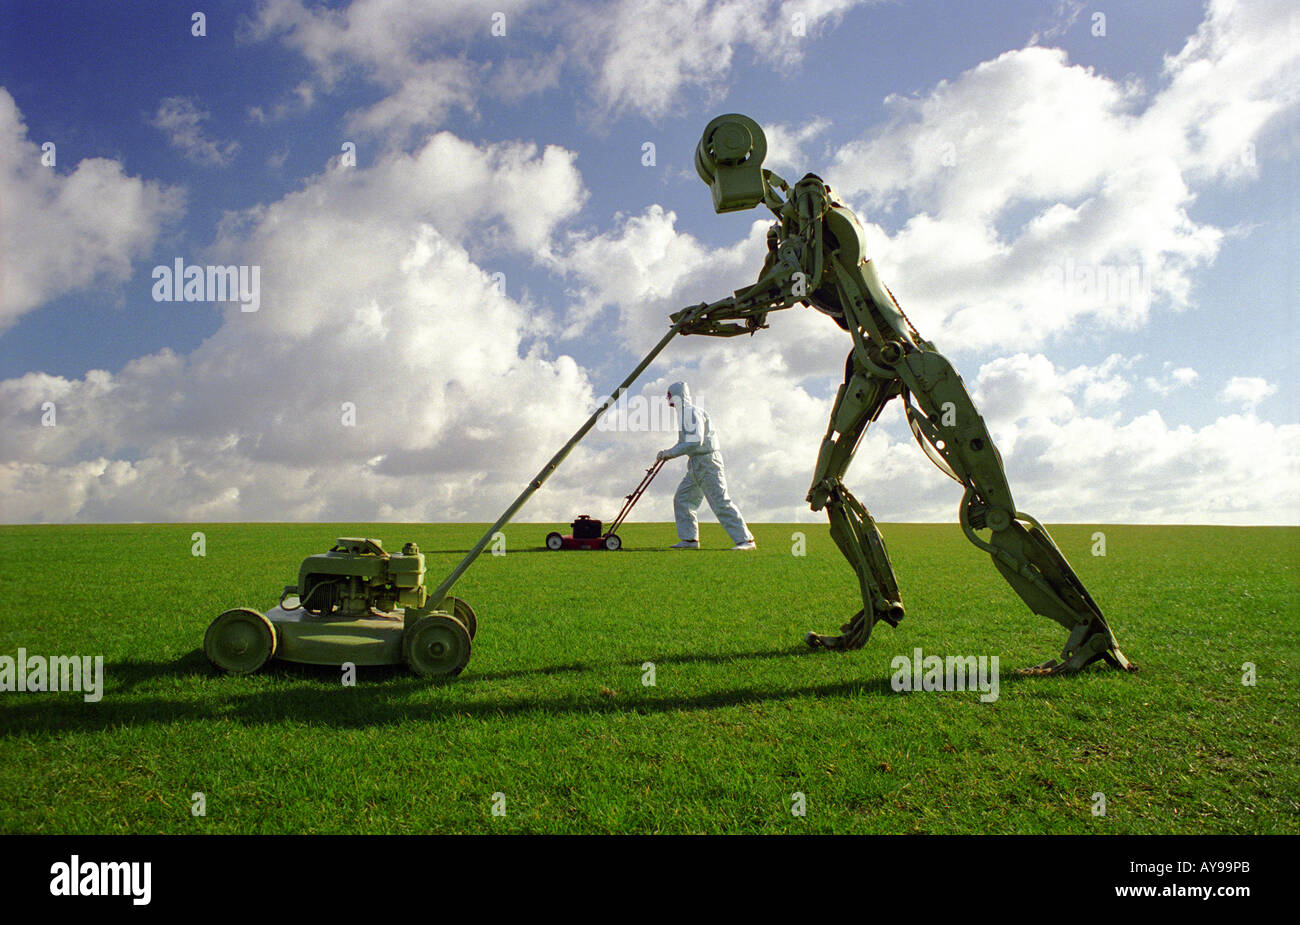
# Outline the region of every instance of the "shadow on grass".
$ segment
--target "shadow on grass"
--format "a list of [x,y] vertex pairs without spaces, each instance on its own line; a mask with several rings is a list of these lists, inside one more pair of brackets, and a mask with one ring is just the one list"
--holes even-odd
[[[505,554],[509,556],[525,553],[548,553],[558,556],[564,553],[580,554],[585,553],[604,553],[608,555],[610,551],[601,548],[585,549],[551,550],[545,546],[536,547],[512,548]],[[632,553],[672,553],[676,555],[683,555],[684,551],[659,546],[651,547],[622,546],[617,552],[621,554]],[[471,549],[430,549],[421,547],[421,552],[427,556],[432,554],[453,555],[467,555]],[[715,547],[703,547],[689,552],[693,553],[707,553],[730,552],[732,548],[723,544]]]
[[[422,692],[457,686],[477,696],[491,683],[527,676],[590,672],[613,664],[639,666],[642,662],[574,663],[432,681],[412,676],[403,665],[360,668],[358,685],[340,688],[340,668],[275,662],[250,679],[230,679],[214,671],[198,649],[170,662],[125,661],[106,665],[106,678],[112,682],[99,703],[86,703],[79,694],[45,695],[41,701],[18,702],[11,696],[0,714],[0,738],[37,733],[102,730],[115,727],[231,719],[249,725],[269,725],[288,721],[340,728],[361,728],[450,717],[508,717],[518,714],[640,714],[721,709],[745,704],[854,696],[899,696],[887,677],[817,684],[795,689],[749,685],[685,696],[657,696],[656,688],[644,688],[645,696],[602,695],[599,690],[541,697],[518,694],[490,699],[411,701]],[[837,658],[845,656],[798,647],[748,653],[689,653],[646,659],[657,664],[724,663],[754,659],[798,657]],[[143,683],[169,678],[181,681],[200,679],[211,682],[212,690],[187,688],[188,698],[141,695],[128,700],[120,696]],[[275,688],[231,694],[226,686],[250,682]],[[1061,681],[1008,674],[1000,678],[1001,687],[1027,681]]]
[[726,664],[738,661],[809,656],[815,655],[815,651],[804,645],[792,647],[788,646],[778,649],[741,653],[687,653],[646,658],[635,661],[618,663],[626,666],[639,667],[646,662],[652,662],[656,665],[667,664]]
[[[433,549],[421,547],[419,551],[426,555],[467,555],[471,550],[470,548],[456,549]],[[543,545],[538,547],[510,548],[506,554],[511,556],[523,553],[539,553],[554,552]],[[491,555],[490,551],[484,550],[483,555]]]
[[625,546],[619,551],[630,553],[669,553],[684,556],[688,553],[692,555],[704,553],[732,552],[732,547],[725,545],[720,545],[709,547],[700,547],[696,549],[689,550],[673,549],[668,546],[643,547]]

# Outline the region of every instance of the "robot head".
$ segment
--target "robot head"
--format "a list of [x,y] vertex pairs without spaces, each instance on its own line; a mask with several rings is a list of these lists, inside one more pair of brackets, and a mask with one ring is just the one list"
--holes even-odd
[[706,127],[695,153],[695,166],[700,177],[711,189],[715,212],[720,213],[751,209],[764,202],[766,187],[761,165],[767,150],[766,139],[759,125],[748,117],[738,114],[726,114],[713,119]]

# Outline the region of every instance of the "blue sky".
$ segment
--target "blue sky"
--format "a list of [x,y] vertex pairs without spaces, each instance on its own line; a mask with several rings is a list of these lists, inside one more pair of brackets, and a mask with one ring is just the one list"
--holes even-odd
[[[960,368],[998,439],[1022,508],[1048,521],[1293,523],[1300,519],[1300,426],[1296,420],[1296,16],[1290,4],[1263,2],[1129,4],[690,0],[686,2],[334,3],[270,2],[213,5],[196,37],[189,8],[173,4],[0,4],[0,129],[9,134],[3,165],[5,282],[0,294],[0,488],[6,521],[490,519],[662,331],[668,312],[744,285],[762,265],[762,214],[714,215],[690,162],[703,125],[720,112],[747,112],[770,132],[769,166],[791,179],[815,170],[860,214],[878,268],[916,324]],[[828,319],[796,308],[755,339],[675,343],[634,390],[648,398],[686,377],[720,426],[735,498],[752,521],[814,519],[802,501],[848,343]],[[892,408],[865,441],[848,482],[881,520],[954,520],[958,495],[931,469]],[[528,520],[611,510],[672,433],[598,432],[523,514]],[[259,266],[262,291],[257,313],[226,304],[154,301],[153,270],[184,263]],[[1078,290],[1108,271],[1150,286],[1150,300]],[[1054,267],[1082,270],[1063,294],[1043,285]],[[667,490],[645,501],[639,517],[669,519]]]

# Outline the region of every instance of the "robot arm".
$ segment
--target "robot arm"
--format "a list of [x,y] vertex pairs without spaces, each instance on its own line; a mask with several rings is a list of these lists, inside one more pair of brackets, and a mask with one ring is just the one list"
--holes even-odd
[[[690,310],[695,311],[694,318],[682,325],[681,334],[702,334],[727,338],[741,334],[752,334],[766,326],[767,313],[802,303],[820,284],[824,262],[822,238],[822,215],[827,205],[822,182],[799,182],[790,194],[790,199],[783,203],[771,194],[780,206],[781,224],[773,227],[767,237],[767,257],[757,283],[735,291],[729,299],[671,314],[674,323]],[[784,187],[784,182],[767,170],[763,170],[764,178],[774,178]],[[765,181],[763,187],[772,192]]]
[[790,307],[801,301],[802,295],[793,294],[792,282],[793,272],[786,267],[766,273],[755,285],[734,292],[732,296],[713,303],[682,310],[669,316],[675,324],[688,312],[695,313],[694,317],[681,326],[681,333],[725,337],[749,334],[766,327],[765,320],[768,312]]

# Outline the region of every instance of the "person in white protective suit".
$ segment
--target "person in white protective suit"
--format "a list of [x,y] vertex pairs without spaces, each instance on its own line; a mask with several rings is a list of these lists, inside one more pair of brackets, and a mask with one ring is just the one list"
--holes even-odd
[[679,417],[679,440],[676,445],[657,454],[657,458],[665,460],[684,455],[688,456],[686,473],[674,496],[674,505],[679,542],[670,548],[699,549],[698,524],[695,512],[702,500],[707,499],[715,515],[734,543],[733,550],[753,550],[756,545],[738,509],[728,495],[723,462],[716,433],[707,414],[693,403],[688,386],[682,381],[669,386],[667,394],[669,404],[677,409]]

